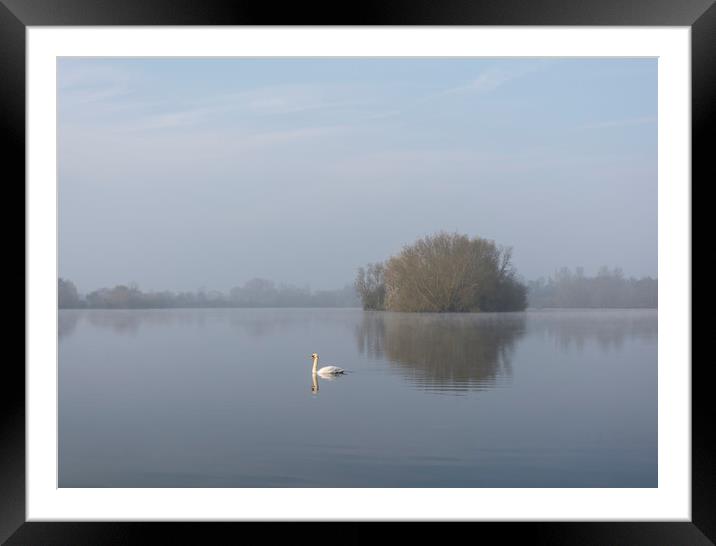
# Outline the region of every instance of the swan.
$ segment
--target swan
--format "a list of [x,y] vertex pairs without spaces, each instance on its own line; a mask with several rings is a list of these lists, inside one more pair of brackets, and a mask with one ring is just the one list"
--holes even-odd
[[319,358],[316,352],[311,355],[313,360],[313,364],[312,373],[314,374],[330,376],[333,375],[343,374],[346,372],[342,368],[335,366],[327,366],[320,369],[317,369],[318,362]]

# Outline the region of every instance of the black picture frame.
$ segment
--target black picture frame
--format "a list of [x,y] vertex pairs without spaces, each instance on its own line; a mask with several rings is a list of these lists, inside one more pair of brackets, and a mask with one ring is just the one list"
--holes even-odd
[[[0,0],[0,122],[2,126],[5,191],[15,192],[6,202],[6,211],[25,203],[25,31],[27,26],[170,25],[454,25],[681,26],[691,27],[692,53],[692,180],[713,181],[716,177],[708,135],[714,132],[713,114],[716,107],[716,7],[713,0],[544,0],[527,2],[516,0],[491,1],[441,0],[364,1],[350,8],[340,3],[324,4],[287,3],[279,9],[269,3],[173,0]],[[263,534],[267,525],[256,523],[83,522],[25,522],[25,347],[23,343],[23,358],[8,358],[2,367],[3,391],[0,402],[0,540],[10,544],[125,544],[151,541],[151,536],[161,537],[160,543],[192,542],[213,543],[221,533],[251,530],[260,525]],[[692,361],[692,517],[690,522],[562,522],[474,523],[481,539],[517,540],[554,544],[709,544],[716,541],[716,455],[708,440],[713,432],[710,416],[710,382],[706,380],[710,361]],[[406,524],[356,523],[348,534],[342,528],[339,543],[371,539],[389,530],[416,532],[426,539],[435,531],[444,540],[444,525]],[[317,541],[323,536],[337,538],[334,527],[345,523],[287,523],[274,524],[261,541],[270,540],[274,532]],[[11,215],[2,215],[6,235],[17,225]],[[23,242],[23,285],[25,289],[25,246]],[[11,278],[20,277],[16,264]],[[5,245],[18,240],[6,237]],[[21,338],[19,333],[6,339]]]

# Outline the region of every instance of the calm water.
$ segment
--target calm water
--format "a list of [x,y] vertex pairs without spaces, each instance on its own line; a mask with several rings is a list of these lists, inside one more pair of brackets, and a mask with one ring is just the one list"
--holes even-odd
[[[366,312],[350,309],[240,309],[212,310],[61,311],[59,317],[59,486],[73,487],[657,487],[657,311],[557,311],[471,315],[421,315]],[[353,373],[313,384],[310,355],[314,350],[321,356],[319,366],[337,364]]]

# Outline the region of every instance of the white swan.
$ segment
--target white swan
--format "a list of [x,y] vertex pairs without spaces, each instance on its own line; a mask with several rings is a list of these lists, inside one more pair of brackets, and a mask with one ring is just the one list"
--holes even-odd
[[342,368],[335,366],[327,366],[320,369],[317,369],[318,362],[319,358],[316,352],[312,354],[313,364],[312,373],[315,374],[329,376],[334,375],[343,374],[346,372]]

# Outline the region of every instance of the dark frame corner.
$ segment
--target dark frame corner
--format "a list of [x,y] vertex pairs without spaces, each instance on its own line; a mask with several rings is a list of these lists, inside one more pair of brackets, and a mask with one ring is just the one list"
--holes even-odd
[[[493,1],[447,0],[439,3],[429,0],[364,1],[353,13],[326,5],[288,4],[279,12],[270,4],[180,0],[62,0],[0,0],[0,122],[5,142],[6,188],[17,192],[19,201],[25,202],[25,31],[27,26],[100,25],[319,25],[487,25],[690,26],[692,34],[692,179],[716,180],[716,170],[708,137],[713,132],[716,89],[716,5],[713,0],[689,0],[678,2],[663,0],[542,0],[527,3],[516,0]],[[145,542],[150,534],[162,537],[161,542],[213,542],[206,538],[236,525],[232,523],[55,523],[25,522],[25,344],[21,358],[5,361],[0,416],[0,541],[12,544],[105,544]],[[556,544],[711,544],[716,542],[716,454],[706,440],[712,436],[709,384],[706,361],[692,365],[692,521],[688,522],[477,523],[481,538],[494,536],[502,540],[528,538],[530,542]],[[385,532],[386,524],[361,523],[351,535],[352,540]],[[301,537],[312,523],[286,523],[272,526],[280,532],[287,530],[295,537],[297,526]],[[436,527],[422,523],[409,526],[423,535]],[[22,240],[23,285],[25,289],[25,244]],[[5,233],[10,233],[10,215],[4,214]]]

